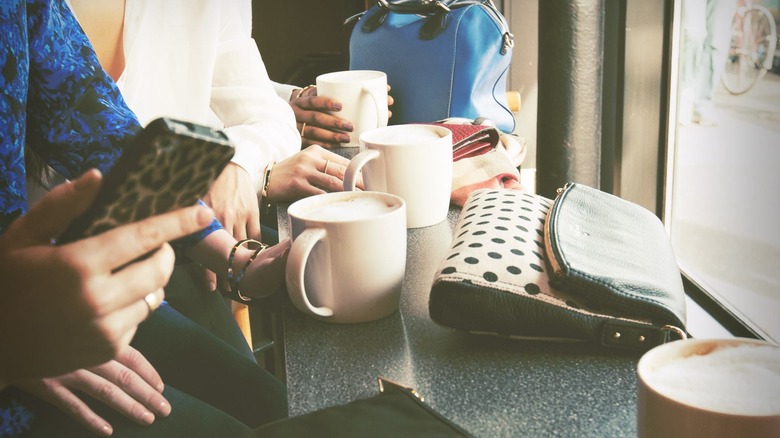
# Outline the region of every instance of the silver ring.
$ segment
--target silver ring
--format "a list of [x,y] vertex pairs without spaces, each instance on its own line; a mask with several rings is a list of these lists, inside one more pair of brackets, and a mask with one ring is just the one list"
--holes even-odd
[[149,293],[142,299],[147,305],[150,314],[154,312],[162,304],[162,300],[158,296],[156,293]]
[[327,174],[328,169],[330,162],[330,160],[326,160],[325,166],[323,172],[325,174]]

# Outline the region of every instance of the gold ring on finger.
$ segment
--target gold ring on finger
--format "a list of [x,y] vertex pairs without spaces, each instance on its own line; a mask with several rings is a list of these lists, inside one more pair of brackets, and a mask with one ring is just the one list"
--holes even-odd
[[301,137],[303,138],[305,136],[304,133],[307,123],[305,122],[303,122],[302,125],[300,132]]
[[328,169],[330,162],[330,160],[326,160],[326,162],[324,168],[323,173],[326,174],[328,173]]

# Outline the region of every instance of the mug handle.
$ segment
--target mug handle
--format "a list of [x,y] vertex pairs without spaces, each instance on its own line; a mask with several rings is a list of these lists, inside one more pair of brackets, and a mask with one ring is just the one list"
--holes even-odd
[[356,181],[358,173],[364,166],[369,161],[379,157],[381,153],[377,150],[373,149],[365,149],[353,157],[346,169],[343,184],[343,191],[355,191]]
[[305,288],[304,276],[308,258],[316,243],[323,239],[326,235],[326,231],[321,228],[311,228],[303,231],[294,241],[291,249],[289,253],[286,268],[286,282],[288,293],[292,302],[300,309],[322,317],[329,317],[333,315],[333,310],[328,307],[314,307],[308,298]]
[[363,93],[367,93],[372,99],[374,102],[376,110],[376,114],[377,124],[376,128],[386,127],[388,123],[388,112],[386,103],[387,99],[385,96],[385,105],[380,104],[380,100],[375,93],[369,86],[365,86],[361,89]]

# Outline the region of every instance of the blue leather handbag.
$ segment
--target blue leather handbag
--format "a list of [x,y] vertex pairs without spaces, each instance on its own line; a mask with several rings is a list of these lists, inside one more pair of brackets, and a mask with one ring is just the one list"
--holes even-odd
[[378,0],[376,5],[352,18],[359,18],[350,36],[350,70],[377,70],[386,72],[394,101],[390,124],[423,123],[454,117],[473,119],[483,117],[492,120],[500,130],[510,134],[514,129],[515,121],[506,99],[506,83],[514,42],[506,21],[491,0],[412,0],[391,2],[384,0]]

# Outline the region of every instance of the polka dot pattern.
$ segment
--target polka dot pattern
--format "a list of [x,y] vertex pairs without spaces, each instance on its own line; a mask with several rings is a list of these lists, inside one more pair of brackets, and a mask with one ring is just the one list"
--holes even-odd
[[467,281],[477,285],[529,297],[543,296],[569,308],[576,309],[587,307],[574,298],[555,289],[550,284],[545,259],[543,226],[553,201],[543,197],[514,190],[482,189],[472,193],[463,209],[449,252],[443,261],[437,274],[437,281]]

